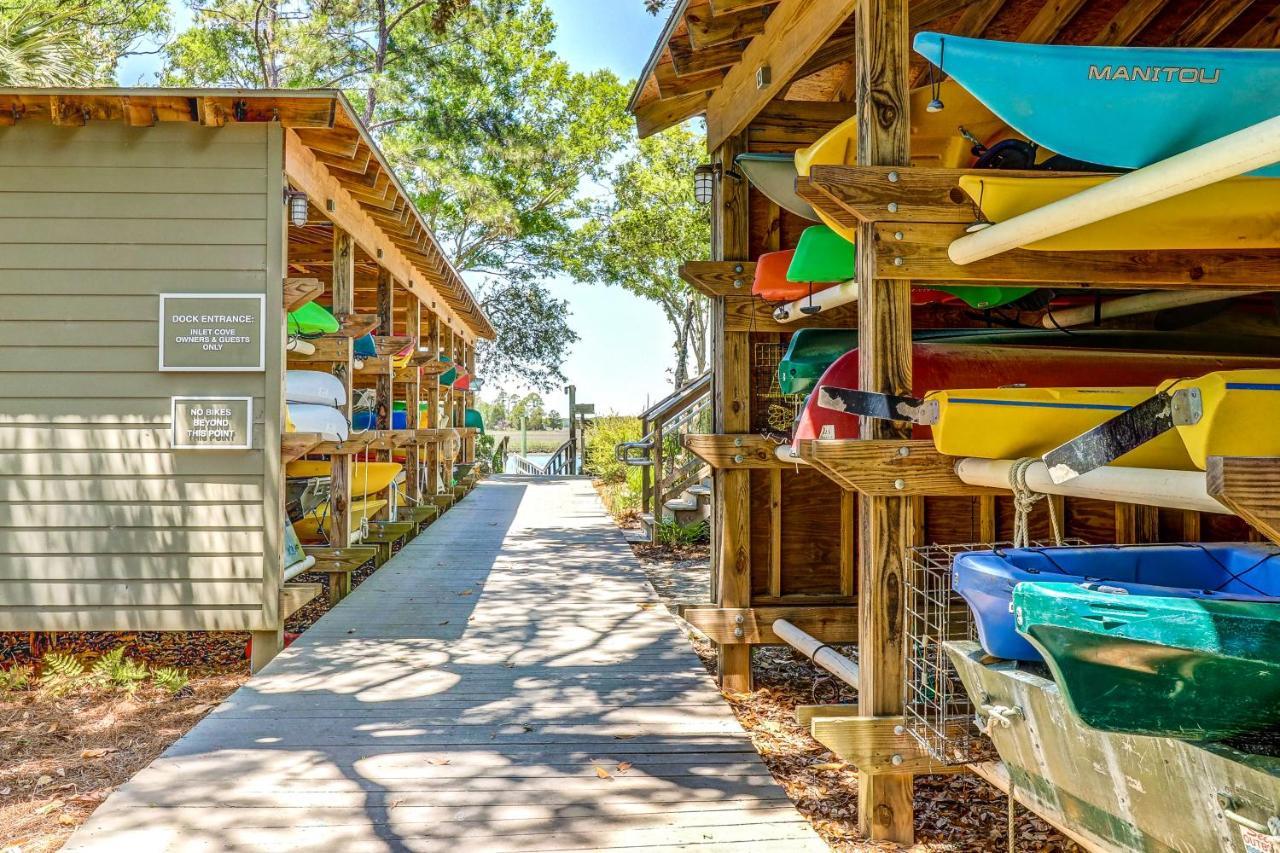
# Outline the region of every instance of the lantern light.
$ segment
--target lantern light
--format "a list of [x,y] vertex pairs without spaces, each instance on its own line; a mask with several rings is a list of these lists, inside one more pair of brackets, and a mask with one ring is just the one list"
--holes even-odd
[[303,227],[307,224],[309,217],[309,207],[308,198],[305,193],[296,191],[287,191],[286,195],[290,213],[290,222],[296,227]]
[[719,168],[719,164],[703,164],[696,167],[694,171],[694,192],[697,203],[708,206],[712,201],[715,181]]

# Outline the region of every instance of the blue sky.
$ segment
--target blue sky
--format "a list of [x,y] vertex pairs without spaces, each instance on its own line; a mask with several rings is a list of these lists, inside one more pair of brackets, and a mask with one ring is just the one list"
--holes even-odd
[[[666,320],[657,306],[615,288],[581,284],[560,277],[547,283],[555,295],[569,302],[573,313],[571,324],[580,337],[567,360],[563,371],[578,388],[578,401],[595,403],[599,412],[638,413],[648,401],[655,401],[669,392],[665,371],[674,363]],[[638,76],[664,20],[646,14],[642,0],[547,0],[559,27],[554,47],[576,70],[611,69],[626,81]],[[156,56],[135,56],[122,63],[118,76],[123,85],[153,84],[161,62]],[[169,0],[178,28],[188,25],[191,13],[180,0]],[[565,403],[559,391],[546,395],[551,407],[563,410]],[[490,398],[498,390],[489,385],[483,396]]]

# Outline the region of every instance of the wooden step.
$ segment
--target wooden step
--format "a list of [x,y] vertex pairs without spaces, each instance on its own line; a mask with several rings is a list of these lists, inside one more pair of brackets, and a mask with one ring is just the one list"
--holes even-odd
[[283,586],[280,593],[280,612],[282,620],[290,617],[313,599],[323,592],[323,585],[319,583],[296,583],[290,582]]

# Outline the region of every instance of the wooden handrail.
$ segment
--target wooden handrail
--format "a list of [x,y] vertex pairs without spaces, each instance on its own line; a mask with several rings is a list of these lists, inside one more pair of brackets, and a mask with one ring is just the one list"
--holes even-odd
[[652,406],[641,415],[641,419],[658,424],[667,420],[679,411],[689,405],[704,394],[709,393],[711,384],[711,373],[707,372],[693,380],[685,386]]

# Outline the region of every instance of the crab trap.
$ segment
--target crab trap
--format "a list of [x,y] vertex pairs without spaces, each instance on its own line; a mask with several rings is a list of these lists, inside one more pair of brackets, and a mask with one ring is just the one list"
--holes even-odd
[[[905,567],[905,604],[906,651],[904,689],[904,719],[906,728],[935,761],[944,764],[965,764],[995,758],[994,749],[975,724],[975,709],[942,645],[948,641],[977,640],[975,623],[967,602],[954,590],[952,566],[955,558],[963,553],[1013,547],[1011,542],[984,544],[933,545],[909,549]],[[1062,544],[1083,545],[1081,540],[1070,540]],[[1044,547],[1039,543],[1031,543],[1031,547]]]

